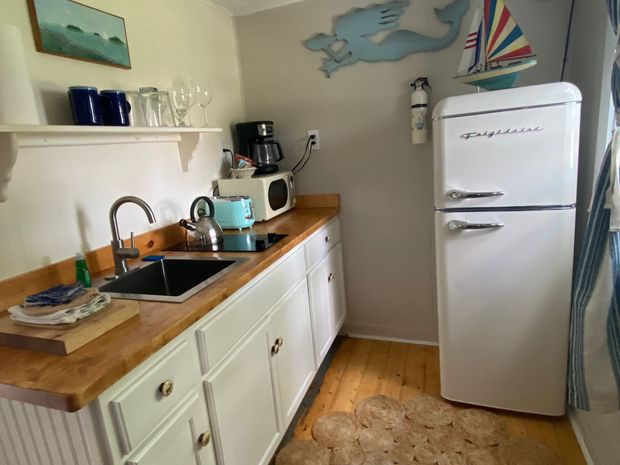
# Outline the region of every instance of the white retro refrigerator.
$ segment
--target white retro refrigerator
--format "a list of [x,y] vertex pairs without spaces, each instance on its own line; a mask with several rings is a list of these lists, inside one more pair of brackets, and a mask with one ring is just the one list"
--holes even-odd
[[447,98],[437,105],[434,114],[434,199],[437,295],[439,316],[441,395],[450,400],[496,408],[549,415],[562,415],[565,410],[566,373],[571,295],[581,96],[579,90],[571,84],[557,83]]

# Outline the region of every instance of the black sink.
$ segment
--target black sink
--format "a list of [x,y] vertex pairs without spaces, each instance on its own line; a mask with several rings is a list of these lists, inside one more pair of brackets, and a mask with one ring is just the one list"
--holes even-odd
[[100,290],[118,298],[172,302],[182,302],[219,279],[247,259],[219,259],[215,258],[201,259],[167,258],[144,267],[130,272],[111,282],[99,287]]

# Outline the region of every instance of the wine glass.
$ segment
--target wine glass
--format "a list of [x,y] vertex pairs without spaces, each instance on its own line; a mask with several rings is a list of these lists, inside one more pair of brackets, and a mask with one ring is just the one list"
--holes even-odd
[[173,81],[172,88],[169,90],[170,100],[172,104],[179,127],[187,127],[186,120],[190,107],[194,104],[195,97],[194,94],[194,85],[191,80],[179,78]]
[[213,93],[211,83],[207,78],[197,81],[194,87],[194,93],[196,102],[203,111],[204,121],[204,127],[208,127],[207,107],[212,101],[213,97]]

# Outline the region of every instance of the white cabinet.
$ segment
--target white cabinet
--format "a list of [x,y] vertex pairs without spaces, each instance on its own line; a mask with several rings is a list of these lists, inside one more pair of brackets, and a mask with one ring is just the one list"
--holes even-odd
[[[32,442],[38,441],[28,423],[36,417],[65,423],[75,457],[92,456],[79,462],[90,465],[267,465],[295,414],[319,366],[345,320],[346,312],[340,226],[337,217],[259,275],[108,389],[90,406],[74,416],[66,414],[64,419],[51,414],[16,416],[17,423],[9,425],[2,415],[4,404],[0,401],[0,428]],[[20,448],[6,452],[12,456],[21,453]]]
[[279,408],[282,432],[288,427],[314,375],[314,365],[313,346],[306,280],[302,280],[282,302],[277,305],[272,314],[269,326],[269,339],[273,373],[275,382],[274,386]]
[[309,271],[307,276],[312,317],[316,363],[317,368],[322,362],[336,336],[340,330],[346,318],[346,306],[344,282],[344,273],[342,257],[342,245],[338,243]]
[[195,390],[197,378],[196,367],[191,361],[193,354],[188,343],[183,338],[179,343],[173,344],[169,351],[138,378],[110,400],[109,404],[124,454],[129,453],[176,407],[181,399],[191,390]]
[[186,465],[216,465],[214,452],[207,414],[197,394],[192,393],[174,416],[143,448],[127,460],[127,465],[169,465],[173,464]]
[[333,326],[331,312],[330,286],[328,281],[330,270],[329,263],[326,256],[308,274],[308,283],[310,302],[312,313],[313,334],[316,365],[318,367],[330,348],[332,342]]
[[206,422],[208,413],[200,385],[201,380],[196,341],[194,335],[195,331],[191,327],[157,352],[99,396],[96,402],[102,424],[102,428],[106,433],[107,441],[105,441],[111,465],[125,464],[130,456],[134,456],[137,450],[144,450],[146,444],[151,444],[167,430],[187,404],[187,399],[191,397],[195,409],[200,410]]
[[211,408],[211,420],[217,432],[215,436],[216,446],[220,460],[219,465],[263,465],[268,463],[281,437],[278,427],[270,364],[270,348],[266,326],[268,322],[264,323],[252,333],[238,348],[207,376],[206,388]]
[[342,244],[338,244],[330,251],[327,257],[329,272],[328,276],[329,292],[328,290],[332,325],[332,330],[335,337],[341,329],[346,317],[346,302],[344,280],[344,269],[342,253]]

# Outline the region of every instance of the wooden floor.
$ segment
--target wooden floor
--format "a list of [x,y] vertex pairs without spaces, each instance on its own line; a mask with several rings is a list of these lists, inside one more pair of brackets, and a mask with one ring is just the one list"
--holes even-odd
[[[438,348],[408,344],[346,338],[338,349],[327,371],[319,393],[305,416],[300,419],[295,429],[295,438],[311,439],[311,426],[317,418],[330,411],[351,411],[359,400],[377,394],[385,394],[405,402],[420,392],[439,396],[440,390]],[[554,418],[494,411],[505,419],[510,434],[530,437],[543,443],[554,450],[564,465],[582,465],[586,464],[570,424],[567,418]]]

